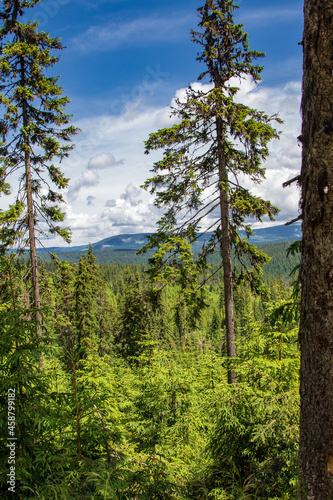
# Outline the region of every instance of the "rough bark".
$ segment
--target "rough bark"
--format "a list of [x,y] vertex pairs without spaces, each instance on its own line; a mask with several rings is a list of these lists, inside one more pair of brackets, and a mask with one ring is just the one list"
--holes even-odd
[[303,39],[304,65],[302,108],[303,121],[301,138],[303,146],[301,181],[302,189],[303,232],[301,280],[302,290],[300,335],[301,357],[300,382],[301,409],[300,418],[300,445],[299,452],[300,474],[300,498],[305,500],[322,500],[333,499],[333,22],[333,0],[304,0],[304,34]]
[[[235,334],[234,320],[233,281],[232,271],[231,248],[230,232],[229,227],[229,210],[228,195],[224,189],[224,185],[228,179],[225,161],[223,138],[223,126],[221,118],[217,116],[216,124],[218,151],[219,179],[220,189],[220,210],[222,238],[220,247],[223,266],[224,278],[224,294],[226,321],[226,335],[227,355],[229,359],[236,357]],[[236,375],[233,369],[228,369],[228,384],[237,385]]]

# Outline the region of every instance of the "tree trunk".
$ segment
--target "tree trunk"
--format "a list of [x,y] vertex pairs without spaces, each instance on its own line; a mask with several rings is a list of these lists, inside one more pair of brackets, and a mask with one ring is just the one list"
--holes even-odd
[[72,358],[73,373],[74,391],[75,398],[76,416],[76,422],[77,440],[77,444],[78,458],[82,458],[81,438],[80,423],[81,417],[79,407],[78,397],[77,390],[77,382],[76,367],[74,358]]
[[[221,253],[224,275],[224,297],[226,320],[226,336],[227,354],[228,358],[232,358],[236,357],[234,318],[233,289],[232,264],[231,255],[231,244],[229,226],[229,210],[228,195],[224,189],[224,185],[228,179],[225,162],[224,145],[224,137],[222,119],[218,116],[216,120],[216,126],[218,150],[219,183],[220,195],[220,211],[222,236],[221,243]],[[228,383],[236,386],[236,375],[233,369],[228,369]]]
[[[27,215],[28,223],[29,241],[32,275],[32,283],[35,314],[37,332],[40,337],[42,337],[41,317],[40,310],[40,295],[38,273],[36,242],[35,232],[34,209],[32,191],[31,164],[30,163],[30,151],[28,138],[26,138],[24,143],[25,163],[26,190],[27,204]],[[27,128],[29,124],[26,101],[23,99],[22,103],[23,123],[24,128]],[[25,68],[23,59],[21,59],[21,78],[22,86],[25,86]]]
[[300,334],[301,358],[300,381],[301,410],[300,417],[300,445],[299,452],[300,474],[300,498],[305,500],[324,500],[333,499],[333,257],[333,114],[333,5],[332,0],[305,0],[304,9],[305,20],[303,42],[304,62],[302,109],[303,121],[301,138],[303,146],[301,181],[302,186],[303,232],[301,277],[302,293]]
[[32,195],[31,176],[30,157],[28,152],[25,152],[25,161],[26,183],[27,206],[28,218],[29,241],[32,272],[32,284],[35,313],[36,325],[38,334],[41,338],[42,336],[40,305],[40,296],[38,272],[37,255],[35,234],[34,219],[33,200]]

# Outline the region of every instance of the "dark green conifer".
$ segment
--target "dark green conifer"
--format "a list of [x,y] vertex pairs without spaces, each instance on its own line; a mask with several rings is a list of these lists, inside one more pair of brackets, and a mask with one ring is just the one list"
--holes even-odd
[[[24,267],[18,263],[15,255],[5,256],[0,256],[0,273],[1,277],[0,294],[0,449],[0,468],[2,472],[0,480],[0,497],[5,498],[37,498],[36,490],[40,484],[45,481],[48,474],[49,462],[56,450],[56,444],[51,431],[54,423],[51,416],[52,399],[50,377],[45,377],[39,367],[40,361],[50,350],[46,342],[38,336],[30,308],[25,307],[25,299],[23,295],[23,285]],[[7,474],[10,470],[10,465],[15,465],[16,471],[15,494],[10,495]],[[9,454],[10,448],[13,452],[15,460],[11,462]],[[9,395],[12,399],[12,404],[7,403]]]
[[[168,244],[180,235],[192,242],[199,236],[203,223],[213,234],[204,245],[198,263],[204,262],[208,253],[220,246],[224,277],[227,344],[228,357],[236,357],[233,302],[233,274],[231,258],[232,247],[243,267],[238,279],[249,279],[255,289],[260,288],[260,264],[267,262],[267,256],[241,237],[240,231],[244,230],[247,237],[252,233],[247,218],[259,220],[266,214],[272,219],[278,210],[270,202],[252,194],[240,182],[244,175],[254,183],[260,183],[265,176],[265,171],[261,164],[268,154],[268,142],[279,135],[271,125],[272,120],[281,121],[275,116],[270,116],[237,102],[235,97],[238,90],[237,83],[241,78],[251,78],[256,82],[260,81],[261,67],[253,64],[253,60],[265,55],[259,52],[250,50],[247,37],[242,25],[233,23],[233,11],[237,7],[232,0],[207,0],[204,6],[198,10],[200,18],[199,32],[192,31],[192,39],[202,47],[198,58],[207,68],[198,78],[210,84],[209,89],[189,87],[184,98],[177,100],[173,113],[177,118],[177,124],[151,134],[145,144],[147,153],[157,149],[164,149],[163,159],[154,163],[154,176],[145,182],[145,188],[156,194],[155,206],[166,208],[166,212],[160,221],[157,233],[151,237],[145,249]],[[171,259],[151,260],[155,267],[152,276],[155,281],[161,280],[160,268]],[[229,383],[236,383],[235,374],[229,371]],[[179,252],[180,244],[174,250]]]
[[57,268],[53,277],[54,299],[55,308],[53,325],[55,334],[59,340],[59,343],[62,348],[63,355],[62,358],[68,371],[72,371],[72,356],[74,352],[76,343],[76,316],[74,291],[75,279],[74,273],[75,269],[72,265],[65,261],[61,262],[54,256]]
[[80,259],[78,272],[75,283],[75,308],[77,335],[77,343],[76,347],[78,358],[86,357],[88,349],[96,343],[98,326],[97,317],[97,294],[99,285],[101,281],[99,275],[99,269],[96,263],[96,259],[93,254],[91,245],[89,245],[89,251]]
[[[58,77],[51,76],[49,71],[59,59],[51,53],[63,48],[58,38],[51,38],[48,33],[38,31],[38,22],[19,22],[25,11],[40,1],[7,0],[2,2],[3,24],[0,33],[0,101],[2,112],[0,124],[2,139],[0,151],[0,193],[9,194],[10,190],[9,178],[15,172],[20,172],[20,180],[15,203],[10,212],[1,212],[2,229],[0,235],[3,245],[18,243],[20,237],[23,248],[28,246],[30,250],[34,304],[38,331],[41,336],[40,297],[37,264],[36,242],[38,233],[44,234],[47,227],[50,234],[57,234],[69,241],[69,231],[60,227],[59,223],[63,221],[64,215],[59,204],[65,202],[59,191],[67,186],[68,182],[57,165],[52,164],[53,159],[60,161],[67,156],[73,146],[66,144],[77,131],[76,127],[68,125],[70,118],[64,111],[69,99],[62,95],[62,89],[58,83]],[[48,194],[43,194],[46,187]]]
[[111,296],[109,295],[105,281],[102,279],[100,267],[97,263],[90,244],[87,254],[80,258],[77,276],[75,277],[74,290],[74,311],[76,330],[76,338],[72,345],[73,349],[72,352],[78,359],[85,358],[89,351],[101,354],[110,354],[112,350],[112,344],[113,331],[117,322],[117,314]]
[[156,341],[162,338],[167,328],[163,316],[160,291],[153,289],[142,284],[138,272],[131,273],[129,269],[126,278],[126,287],[124,291],[120,306],[120,327],[115,336],[116,346],[123,356],[131,359],[139,356],[145,349],[145,344],[150,340]]

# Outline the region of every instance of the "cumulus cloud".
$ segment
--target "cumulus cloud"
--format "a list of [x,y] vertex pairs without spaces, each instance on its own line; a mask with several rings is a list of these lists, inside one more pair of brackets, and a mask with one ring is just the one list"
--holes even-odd
[[120,195],[120,199],[122,199],[128,202],[131,206],[136,206],[143,202],[142,201],[137,199],[140,195],[141,194],[141,190],[136,187],[132,184],[129,184],[126,188],[124,193]]
[[[122,228],[131,227],[135,229],[133,232],[146,232],[148,227],[152,230],[160,216],[160,211],[153,205],[153,199],[149,196],[145,196],[145,201],[138,198],[142,195],[146,195],[138,187],[132,184],[128,184],[123,193],[121,193],[118,199],[114,199],[106,201],[106,206],[100,214],[100,220],[103,224],[107,224],[111,227],[116,228]],[[137,228],[143,228],[140,230]]]
[[[154,162],[162,158],[162,150],[153,151],[149,156],[144,155],[143,141],[147,139],[150,133],[162,128],[170,126],[175,122],[175,116],[170,116],[170,107],[143,107],[129,113],[115,114],[105,114],[80,120],[77,124],[83,131],[82,137],[78,137],[78,148],[64,163],[66,167],[65,174],[73,178],[73,184],[66,195],[71,205],[71,211],[67,222],[74,230],[73,244],[84,243],[96,233],[96,240],[124,232],[149,232],[154,230],[156,222],[163,213],[157,210],[150,195],[138,187],[151,175],[150,171]],[[245,179],[241,181],[243,185],[257,195],[269,200],[282,210],[276,222],[281,224],[298,216],[299,193],[295,185],[283,189],[281,184],[299,173],[301,162],[301,149],[297,142],[301,124],[300,109],[301,86],[299,82],[292,82],[284,86],[273,88],[266,87],[262,84],[256,86],[249,78],[239,82],[234,82],[240,89],[237,96],[238,101],[271,115],[277,113],[285,122],[281,125],[276,123],[276,128],[282,131],[281,139],[270,142],[270,154],[264,165],[266,169],[266,180],[261,184],[255,186]],[[95,196],[94,205],[89,206],[89,215],[85,211],[87,196]],[[187,89],[181,88],[175,94],[175,98],[183,98]],[[210,87],[201,83],[196,83],[192,86],[206,91]],[[83,198],[77,195],[85,189],[90,189]],[[83,162],[87,165],[82,173],[81,166]],[[104,152],[112,149],[113,155]],[[115,158],[127,158],[123,161],[119,161]]]
[[93,170],[89,170],[85,169],[82,173],[81,177],[76,181],[74,185],[69,187],[68,192],[68,197],[74,201],[77,197],[79,192],[84,188],[89,188],[97,186],[99,184],[100,178],[98,172]]
[[114,199],[109,199],[111,200],[107,200],[105,206],[108,207],[115,207],[116,205],[116,200]]
[[[114,167],[115,166],[123,164],[123,160],[117,161],[112,154],[106,153],[102,153],[90,158],[87,165],[80,176],[73,185],[69,187],[67,194],[68,198],[72,201],[76,200],[80,191],[85,188],[89,188],[96,187],[100,182],[100,176],[98,171]],[[88,200],[88,205],[92,205],[92,200],[89,202],[88,198],[95,198],[88,195],[87,202]]]
[[119,198],[116,202],[115,206],[105,208],[100,215],[100,222],[105,227],[109,227],[110,231],[115,234],[130,230],[133,233],[154,231],[157,220],[159,219],[161,214],[156,208],[151,201],[147,203],[140,201],[134,205],[129,199]]
[[124,163],[124,160],[122,160],[116,161],[116,160],[112,154],[108,153],[102,153],[91,158],[88,163],[87,168],[89,170],[101,170],[113,167]]
[[77,244],[97,241],[109,236],[124,233],[131,233],[150,232],[154,231],[157,220],[161,217],[161,212],[154,206],[152,198],[147,195],[145,201],[138,199],[141,191],[137,186],[129,184],[119,196],[117,199],[108,200],[102,210],[92,214],[74,209],[72,204],[67,205],[66,212],[65,224],[70,227],[73,232],[73,244]]

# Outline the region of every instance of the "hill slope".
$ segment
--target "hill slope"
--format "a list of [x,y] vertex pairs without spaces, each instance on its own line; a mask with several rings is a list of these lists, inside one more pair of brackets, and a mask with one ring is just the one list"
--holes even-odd
[[[271,257],[270,261],[263,269],[265,275],[277,278],[281,277],[285,281],[292,281],[289,276],[290,272],[300,260],[300,256],[286,258],[286,251],[291,241],[294,241],[300,238],[300,228],[296,226],[294,230],[283,231],[283,229],[289,229],[283,226],[281,230],[277,229],[282,226],[276,226],[278,227],[258,230],[256,235],[250,240],[259,246],[265,253]],[[153,256],[153,250],[141,255],[136,255],[136,250],[142,247],[145,241],[144,234],[137,234],[135,235],[122,235],[105,239],[92,245],[95,257],[100,264],[146,264],[149,257]],[[57,254],[60,260],[77,263],[87,250],[88,246],[80,246],[82,247],[62,248],[59,250],[53,248],[53,252]],[[219,252],[215,252],[209,259],[212,264],[217,264],[220,260]],[[46,261],[50,260],[49,254],[45,251],[39,255]],[[200,242],[194,245],[194,251],[199,248]]]
[[[300,224],[293,224],[295,225],[287,226],[281,225],[264,228],[256,229],[254,234],[250,238],[250,242],[256,244],[262,244],[286,241],[294,241],[301,238],[301,229]],[[136,234],[125,234],[109,237],[92,244],[93,250],[139,250],[147,241],[146,237],[150,233],[138,233]],[[88,243],[87,245],[62,247],[52,247],[48,248],[49,252],[59,253],[66,252],[85,252],[88,248]],[[205,236],[198,238],[198,242],[203,242]],[[44,248],[37,250],[41,253],[45,252]],[[208,238],[210,233],[206,234]],[[193,248],[196,249],[196,243]]]

